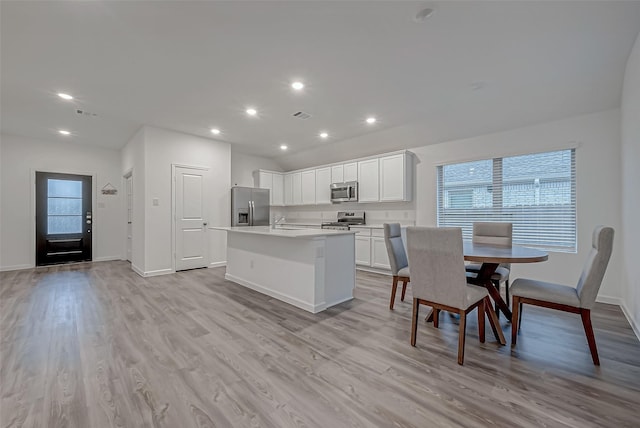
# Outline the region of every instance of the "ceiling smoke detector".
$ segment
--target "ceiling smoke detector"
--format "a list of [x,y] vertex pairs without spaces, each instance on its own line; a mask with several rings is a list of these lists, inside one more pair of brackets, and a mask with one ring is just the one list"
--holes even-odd
[[300,111],[299,111],[291,115],[294,117],[305,120],[310,118],[311,116],[310,114]]
[[76,109],[75,111],[77,115],[83,116],[85,117],[89,117],[93,118],[98,116],[97,115],[96,113],[89,112],[85,110],[80,109]]
[[422,23],[432,16],[434,12],[434,8],[425,8],[417,12],[413,19],[416,23]]

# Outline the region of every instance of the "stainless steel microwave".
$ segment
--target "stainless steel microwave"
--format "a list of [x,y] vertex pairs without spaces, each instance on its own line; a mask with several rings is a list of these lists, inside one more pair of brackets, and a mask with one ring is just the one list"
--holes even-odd
[[333,203],[358,201],[358,185],[357,181],[349,181],[351,182],[338,183],[334,183],[330,185],[331,193],[331,200]]

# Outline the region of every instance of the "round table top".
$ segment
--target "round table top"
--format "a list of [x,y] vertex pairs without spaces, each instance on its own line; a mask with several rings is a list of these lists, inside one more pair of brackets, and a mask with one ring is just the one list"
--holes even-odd
[[485,263],[532,263],[546,261],[548,258],[548,253],[537,249],[519,246],[510,246],[512,247],[481,244],[474,244],[471,242],[464,242],[463,245],[464,260]]

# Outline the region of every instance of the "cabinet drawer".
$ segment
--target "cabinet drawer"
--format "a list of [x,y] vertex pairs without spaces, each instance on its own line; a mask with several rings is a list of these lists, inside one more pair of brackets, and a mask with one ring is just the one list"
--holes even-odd
[[371,229],[371,236],[376,237],[384,237],[384,229]]

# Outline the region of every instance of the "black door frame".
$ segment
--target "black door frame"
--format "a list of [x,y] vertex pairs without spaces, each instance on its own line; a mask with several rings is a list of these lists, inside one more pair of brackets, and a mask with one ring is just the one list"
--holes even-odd
[[92,172],[80,171],[65,171],[55,170],[31,169],[32,184],[31,191],[31,217],[33,221],[31,229],[31,233],[33,246],[33,266],[46,266],[46,264],[42,265],[38,265],[38,250],[37,213],[37,195],[38,191],[37,186],[37,177],[39,173],[46,174],[53,174],[61,176],[84,176],[89,178],[89,188],[90,196],[88,204],[91,214],[91,224],[87,226],[85,217],[83,220],[83,229],[89,229],[90,250],[85,260],[78,261],[93,261],[94,243],[93,238],[94,232],[97,195],[96,189],[97,181],[97,174]]

